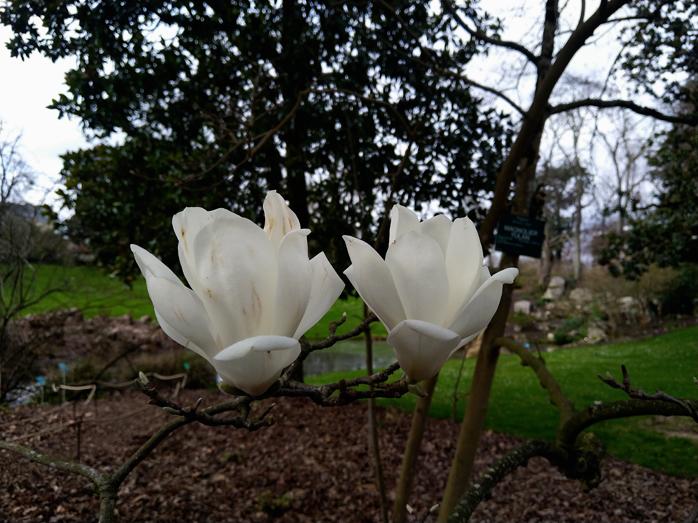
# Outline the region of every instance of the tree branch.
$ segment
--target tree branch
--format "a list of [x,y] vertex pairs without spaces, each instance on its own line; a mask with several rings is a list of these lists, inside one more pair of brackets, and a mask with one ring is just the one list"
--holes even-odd
[[649,107],[639,105],[631,101],[619,99],[606,100],[591,98],[587,98],[570,102],[558,104],[550,107],[551,114],[556,114],[584,107],[611,108],[621,108],[630,110],[638,114],[654,118],[665,122],[692,125],[698,125],[698,115],[694,114],[680,115],[669,115]]
[[[404,378],[398,381],[386,383],[392,374],[399,369],[399,364],[395,362],[384,370],[368,376],[363,376],[348,380],[340,380],[339,382],[317,386],[291,381],[275,390],[270,391],[270,396],[282,396],[307,397],[317,404],[324,406],[341,406],[361,399],[378,398],[395,398],[403,396],[410,390],[408,382]],[[368,389],[354,389],[361,386],[368,386]]]
[[467,522],[479,504],[490,497],[493,489],[509,475],[521,467],[525,467],[531,458],[540,456],[552,459],[555,450],[550,443],[534,440],[521,445],[500,459],[478,478],[477,482],[473,482],[449,517],[448,522],[453,523]]
[[259,418],[250,420],[247,409],[252,399],[247,397],[239,397],[237,401],[224,403],[224,408],[218,408],[215,414],[219,414],[227,411],[243,409],[243,415],[229,418],[219,418],[205,410],[198,411],[203,398],[198,399],[192,407],[185,407],[173,401],[162,396],[158,391],[147,379],[143,372],[138,382],[143,393],[151,399],[149,403],[158,406],[170,414],[181,417],[190,422],[197,422],[209,426],[230,426],[254,431],[269,425],[269,421],[265,419],[266,413]]
[[306,355],[312,352],[330,347],[337,343],[337,342],[353,338],[362,334],[367,327],[372,323],[377,321],[377,317],[372,313],[369,313],[364,320],[353,329],[337,336],[336,332],[337,328],[343,324],[346,320],[346,314],[343,315],[341,319],[336,322],[332,322],[329,327],[330,335],[325,339],[315,343],[307,345],[305,352]]
[[[696,419],[695,415],[698,410],[698,401],[674,398],[662,392],[650,395],[632,387],[627,371],[623,365],[623,382],[619,383],[610,376],[600,379],[610,387],[625,391],[632,399],[592,405],[581,411],[574,411],[559,428],[554,443],[538,441],[530,441],[513,450],[495,463],[475,482],[471,484],[448,518],[449,523],[460,523],[467,522],[480,502],[488,498],[494,488],[519,467],[525,466],[530,458],[538,456],[546,458],[550,464],[556,467],[568,478],[584,480],[590,486],[596,485],[600,479],[599,464],[605,452],[603,444],[592,434],[581,434],[588,428],[598,423],[609,420],[648,415],[675,416],[687,416]],[[499,338],[497,342],[517,353],[517,343],[500,343],[508,340]],[[547,370],[540,371],[541,367],[533,368],[539,377],[547,375],[552,379]],[[527,352],[529,359],[538,360]]]
[[170,422],[162,427],[155,433],[132,454],[109,478],[109,482],[118,492],[118,488],[131,471],[147,457],[154,449],[158,445],[168,437],[172,433],[181,427],[194,421],[186,418],[180,418]]
[[[405,22],[402,18],[390,4],[384,0],[375,0],[383,6],[386,10],[397,22],[412,38],[415,44],[420,50],[420,56],[424,56],[428,58],[430,62],[425,61],[408,53],[401,53],[405,58],[435,71],[441,75],[462,81],[471,86],[497,96],[507,103],[521,115],[525,114],[524,109],[504,93],[494,88],[475,81],[457,72],[441,67],[438,63],[438,59],[431,49],[423,46],[420,40],[420,36],[411,29],[410,25]],[[452,58],[448,58],[455,68],[461,68],[463,64],[458,64]],[[397,48],[396,52],[400,52]]]
[[560,423],[562,424],[570,418],[575,411],[573,404],[564,394],[559,384],[547,368],[544,360],[540,357],[535,356],[522,346],[513,340],[508,338],[497,338],[494,343],[499,346],[504,347],[518,356],[521,360],[523,366],[530,367],[535,373],[540,383],[541,387],[548,391],[551,403],[560,411]]
[[51,468],[83,476],[88,479],[97,487],[101,485],[105,479],[103,475],[93,468],[83,464],[54,457],[24,446],[6,441],[0,440],[0,448],[20,455],[31,461],[45,465]]
[[474,38],[480,41],[519,52],[531,62],[534,66],[538,67],[539,61],[539,57],[524,46],[515,41],[504,40],[488,35],[480,29],[472,29],[463,18],[451,1],[446,1],[442,4],[445,9],[449,13],[459,26]]

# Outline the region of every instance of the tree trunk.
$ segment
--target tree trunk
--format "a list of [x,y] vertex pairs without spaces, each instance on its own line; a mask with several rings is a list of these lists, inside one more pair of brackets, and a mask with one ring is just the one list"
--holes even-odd
[[[282,0],[282,27],[281,42],[282,46],[280,80],[281,88],[284,100],[284,116],[295,109],[296,113],[284,127],[281,134],[285,145],[285,155],[283,161],[286,177],[285,192],[284,196],[288,199],[290,207],[296,214],[302,227],[310,227],[310,223],[307,186],[305,175],[306,168],[304,154],[305,138],[307,134],[305,122],[307,121],[303,104],[297,104],[299,97],[313,82],[313,68],[304,50],[303,37],[307,24],[296,0]],[[302,382],[304,378],[302,361],[295,369],[292,379]]]
[[[558,54],[553,65],[555,33],[557,29],[559,13],[557,0],[547,0],[536,88],[533,101],[522,122],[522,126],[511,150],[498,174],[497,190],[506,178],[517,180],[512,210],[516,214],[528,214],[531,189],[535,176],[543,130],[548,116],[548,100],[557,81],[574,54],[569,46],[575,37],[574,33]],[[494,340],[504,334],[511,304],[513,287],[505,284],[498,309],[484,333],[474,372],[464,418],[461,425],[455,457],[452,463],[437,520],[440,523],[445,523],[466,489],[472,475],[474,460],[484,426],[489,399],[500,349],[494,345]],[[507,204],[508,184],[506,193],[495,190],[495,198],[480,231],[483,243],[488,240],[498,219],[497,208],[502,208]],[[518,266],[518,257],[504,254],[499,269]],[[504,200],[496,201],[497,196]]]
[[107,488],[99,492],[100,501],[99,516],[98,523],[114,523],[116,520],[115,512],[117,499],[118,497],[116,491],[117,489]]
[[[493,342],[504,334],[509,312],[513,290],[511,285],[505,285],[499,307],[493,319],[484,334],[480,351],[477,359],[464,417],[458,439],[455,456],[450,471],[447,484],[441,504],[437,521],[445,523],[453,509],[467,488],[472,472],[476,452],[484,426],[490,394],[500,350]],[[516,266],[518,259],[504,254],[500,267]]]
[[550,243],[550,239],[552,234],[552,229],[551,220],[547,219],[545,225],[544,236],[544,240],[542,248],[541,258],[539,264],[539,272],[538,279],[539,285],[543,288],[547,288],[550,280],[553,264],[553,255]]
[[284,103],[284,116],[295,109],[296,113],[284,127],[282,133],[285,145],[284,165],[286,172],[286,197],[289,201],[290,206],[297,215],[302,227],[309,227],[309,213],[305,172],[304,146],[306,137],[306,117],[303,103],[297,105],[300,94],[313,84],[313,66],[305,51],[304,38],[307,24],[296,0],[282,0],[282,33],[281,38],[282,48],[280,80]]
[[393,507],[392,518],[392,523],[405,523],[407,516],[406,508],[412,488],[416,467],[416,463],[420,450],[434,391],[438,379],[438,375],[421,383],[421,388],[425,395],[418,399],[413,414],[412,421],[400,469]]
[[583,179],[579,173],[576,180],[575,197],[574,230],[574,242],[573,275],[576,282],[580,281],[582,277],[582,252],[581,230],[582,220],[582,200],[584,189]]

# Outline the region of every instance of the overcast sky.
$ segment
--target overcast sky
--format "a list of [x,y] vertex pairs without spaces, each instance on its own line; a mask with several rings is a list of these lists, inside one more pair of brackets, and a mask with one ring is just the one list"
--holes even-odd
[[55,63],[35,53],[28,59],[24,61],[11,57],[5,45],[11,35],[9,28],[0,25],[0,70],[3,79],[0,83],[0,119],[4,124],[6,136],[21,133],[22,155],[38,176],[37,187],[27,198],[36,203],[42,200],[45,192],[53,187],[57,181],[62,163],[59,156],[69,150],[81,147],[86,143],[77,120],[64,118],[59,119],[56,111],[47,108],[53,98],[63,91],[64,75],[71,65],[70,60],[61,60]]
[[[87,145],[77,120],[65,118],[59,119],[56,111],[47,108],[53,98],[65,90],[63,82],[65,73],[71,66],[73,60],[61,60],[55,63],[35,53],[25,61],[11,57],[5,45],[11,34],[9,28],[0,26],[0,68],[3,80],[0,84],[0,120],[5,123],[6,132],[22,134],[22,152],[25,159],[38,175],[38,186],[27,198],[34,202],[42,201],[46,193],[58,182],[61,165],[60,154]],[[491,54],[473,61],[466,71],[473,79],[499,87],[509,87],[507,94],[525,107],[529,104],[533,75],[518,75],[522,61],[517,53],[505,52]],[[497,0],[484,3],[491,12],[506,20],[503,37],[534,44],[539,38],[543,1]],[[571,64],[569,71],[604,79],[607,67],[618,48],[613,34],[600,34],[601,42],[583,49]],[[570,0],[563,15],[563,24],[573,22],[579,14],[579,1]],[[596,158],[602,169],[608,164],[600,150]],[[596,6],[590,5],[586,8],[588,13]],[[613,85],[621,90],[623,85]]]

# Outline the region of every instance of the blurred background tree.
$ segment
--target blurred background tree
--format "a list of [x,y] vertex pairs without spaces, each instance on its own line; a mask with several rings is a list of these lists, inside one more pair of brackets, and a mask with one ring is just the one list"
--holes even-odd
[[[277,3],[235,2],[14,2],[1,18],[14,29],[10,51],[23,58],[35,50],[53,59],[74,56],[77,65],[67,73],[67,90],[54,100],[52,108],[80,119],[86,131],[103,143],[64,155],[62,204],[76,213],[67,224],[68,234],[88,243],[100,262],[126,275],[134,270],[128,245],[136,242],[172,260],[174,235],[164,234],[172,214],[186,206],[225,207],[244,214],[259,208],[264,190],[277,189],[288,199],[303,225],[312,227],[312,249],[323,249],[338,267],[348,264],[340,235],[358,233],[375,242],[381,220],[393,201],[421,208],[433,201],[454,214],[485,212],[475,204],[493,188],[494,176],[509,140],[506,118],[492,109],[483,108],[464,77],[436,74],[433,64],[467,63],[483,44],[456,34],[447,20],[430,12],[426,3],[413,1],[320,3],[287,0]],[[414,60],[428,52],[431,64],[421,66]],[[405,23],[411,35],[395,22],[395,16]]]
[[[601,254],[600,262],[607,265],[612,273],[634,279],[638,278],[654,264],[663,267],[680,267],[689,272],[696,271],[687,266],[698,264],[698,162],[698,130],[691,126],[677,124],[655,136],[659,146],[648,159],[650,167],[649,173],[655,188],[651,198],[646,204],[633,205],[626,226],[621,230],[609,232],[605,237],[605,247]],[[687,87],[694,97],[698,97],[698,91],[693,83]]]

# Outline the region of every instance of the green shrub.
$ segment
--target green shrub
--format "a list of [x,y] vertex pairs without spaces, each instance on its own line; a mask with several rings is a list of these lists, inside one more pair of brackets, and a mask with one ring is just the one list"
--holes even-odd
[[536,320],[530,315],[525,314],[521,312],[516,312],[512,314],[510,321],[514,324],[518,325],[524,330],[528,330],[535,326]]
[[584,338],[587,332],[585,319],[581,317],[572,317],[563,321],[563,323],[554,331],[554,340],[557,345],[562,345],[569,344]]
[[698,265],[694,264],[683,264],[678,270],[675,277],[666,283],[659,295],[660,309],[663,315],[672,314],[683,314],[690,315],[694,312],[698,298]]

